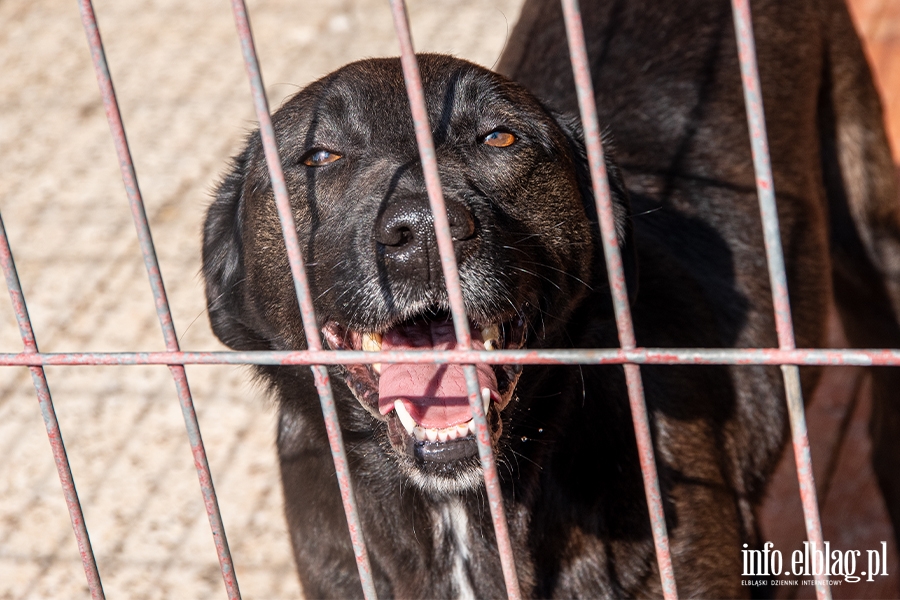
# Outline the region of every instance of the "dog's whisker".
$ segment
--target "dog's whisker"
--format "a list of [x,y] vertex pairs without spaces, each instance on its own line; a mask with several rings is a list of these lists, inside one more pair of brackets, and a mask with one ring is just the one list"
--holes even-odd
[[199,318],[204,315],[208,313],[208,308],[205,308],[197,315],[181,333],[178,337],[178,340],[180,344],[184,342],[185,337],[190,329]]
[[557,290],[562,291],[561,287],[547,277],[539,274],[533,271],[517,266],[513,266],[512,269],[534,276],[545,281],[557,289]]
[[560,273],[569,277],[580,283],[593,292],[593,287],[583,280],[576,276],[561,269],[545,264],[532,261],[524,261],[529,264],[533,264],[542,268],[546,268]]
[[628,216],[633,219],[637,217],[644,216],[658,211],[663,209],[663,206],[658,206],[639,213],[635,213]]

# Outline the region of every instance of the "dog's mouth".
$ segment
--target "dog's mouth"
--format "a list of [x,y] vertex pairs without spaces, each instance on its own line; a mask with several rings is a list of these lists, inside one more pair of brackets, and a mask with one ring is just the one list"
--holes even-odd
[[[360,403],[371,413],[386,423],[391,443],[395,450],[415,461],[417,467],[427,472],[449,475],[455,464],[477,457],[477,447],[463,367],[455,364],[375,364],[346,366],[345,380]],[[448,312],[432,310],[379,331],[356,331],[329,320],[323,329],[326,341],[334,349],[373,351],[404,350],[451,350],[457,347],[453,323]],[[475,366],[486,416],[495,442],[502,431],[501,413],[512,400],[521,370],[521,365],[493,365],[477,362]],[[525,317],[520,314],[506,320],[497,320],[486,324],[470,321],[473,350],[517,349],[524,347],[526,335]]]

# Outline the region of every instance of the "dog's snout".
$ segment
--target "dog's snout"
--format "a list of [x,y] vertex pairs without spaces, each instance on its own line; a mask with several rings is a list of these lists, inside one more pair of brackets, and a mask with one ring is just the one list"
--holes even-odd
[[464,204],[454,201],[447,202],[447,208],[450,231],[454,241],[466,241],[472,238],[475,233],[475,220],[471,211]]
[[404,251],[426,241],[433,226],[431,214],[427,204],[408,200],[391,203],[377,220],[374,233],[376,242],[384,247],[389,254]]
[[[384,257],[395,263],[414,270],[436,266],[438,255],[433,216],[427,198],[411,197],[393,201],[375,221],[374,238],[382,251]],[[446,199],[447,214],[451,233],[457,253],[457,257],[461,259],[461,252],[470,245],[476,233],[476,225],[474,216],[469,208],[457,200]]]

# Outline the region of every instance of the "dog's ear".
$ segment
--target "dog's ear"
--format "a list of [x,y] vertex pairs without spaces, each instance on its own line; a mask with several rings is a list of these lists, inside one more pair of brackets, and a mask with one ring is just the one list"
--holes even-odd
[[[638,289],[638,261],[633,239],[632,214],[629,196],[623,178],[614,158],[614,145],[607,134],[601,134],[602,145],[614,214],[618,245],[619,245],[630,303],[634,303]],[[602,257],[602,246],[600,242],[599,223],[581,122],[577,117],[556,113],[551,113],[566,136],[574,159],[576,172],[586,214],[595,227],[598,249]],[[606,279],[606,270],[604,265],[600,274]]]
[[217,187],[215,200],[208,210],[203,231],[202,272],[205,280],[208,313],[213,332],[224,343],[235,350],[265,350],[270,349],[264,338],[256,334],[251,324],[251,312],[247,303],[243,242],[242,238],[243,222],[244,187],[253,147],[251,142],[243,152],[232,160],[231,170]]

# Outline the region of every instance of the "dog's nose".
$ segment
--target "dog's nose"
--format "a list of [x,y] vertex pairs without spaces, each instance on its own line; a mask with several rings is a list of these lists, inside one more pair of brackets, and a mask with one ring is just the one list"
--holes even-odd
[[[410,197],[391,202],[375,222],[374,238],[382,251],[384,257],[409,275],[417,271],[434,267],[440,268],[433,217],[428,200],[421,197]],[[445,199],[450,230],[458,260],[462,258],[463,251],[471,244],[476,232],[475,220],[471,210],[458,200]]]

